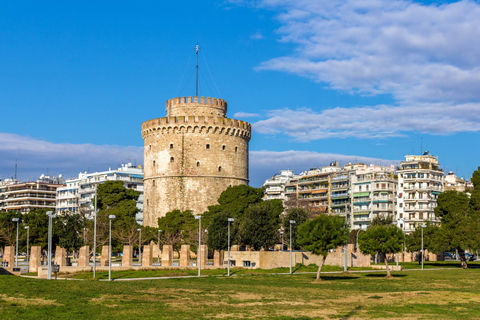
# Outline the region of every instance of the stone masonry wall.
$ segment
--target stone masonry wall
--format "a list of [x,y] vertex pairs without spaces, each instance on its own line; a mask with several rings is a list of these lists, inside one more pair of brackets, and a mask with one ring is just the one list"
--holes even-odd
[[215,204],[220,194],[230,186],[248,184],[248,145],[251,134],[251,127],[248,123],[223,117],[226,111],[226,101],[219,99],[201,98],[201,102],[197,102],[199,97],[177,98],[167,101],[167,117],[150,120],[142,124],[142,134],[144,141],[144,225],[156,227],[158,218],[175,209],[184,210],[192,210],[194,214],[200,214],[207,210],[208,206]]

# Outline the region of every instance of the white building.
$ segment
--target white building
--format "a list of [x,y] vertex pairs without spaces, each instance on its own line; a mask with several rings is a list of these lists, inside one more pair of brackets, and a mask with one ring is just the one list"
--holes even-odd
[[56,209],[58,213],[70,212],[73,213],[83,213],[90,217],[94,209],[93,199],[98,185],[107,181],[114,181],[118,180],[123,181],[126,188],[133,189],[141,193],[137,201],[137,207],[139,211],[137,214],[136,219],[139,224],[143,224],[143,170],[140,166],[136,167],[129,163],[115,170],[108,169],[108,171],[91,173],[80,173],[78,178],[70,179],[65,182],[66,186],[61,188],[57,189],[57,205]]
[[292,170],[281,170],[279,175],[275,175],[271,178],[266,180],[263,186],[265,189],[265,194],[264,199],[266,200],[279,199],[283,201],[285,198],[285,184],[295,178],[294,171]]
[[406,155],[406,161],[401,162],[400,169],[397,170],[398,178],[397,217],[404,221],[404,225],[400,225],[406,233],[410,233],[415,230],[418,225],[428,221],[435,223],[440,223],[439,219],[434,215],[434,209],[437,205],[437,197],[443,191],[444,177],[443,170],[439,169],[438,157],[433,156],[426,152],[422,156],[410,155]]

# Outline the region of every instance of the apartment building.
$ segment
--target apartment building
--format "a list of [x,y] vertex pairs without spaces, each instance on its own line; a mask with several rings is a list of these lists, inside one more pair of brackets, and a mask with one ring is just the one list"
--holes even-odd
[[6,180],[0,184],[0,210],[5,211],[15,211],[24,214],[37,209],[50,209],[55,210],[56,204],[56,190],[64,185],[61,175],[59,177],[42,175],[37,181],[27,182],[23,182],[15,180]]
[[140,166],[136,167],[129,163],[113,170],[110,167],[108,171],[90,173],[84,172],[79,174],[79,178],[70,179],[65,182],[65,186],[57,190],[57,204],[56,208],[58,213],[84,213],[87,217],[91,217],[94,210],[94,202],[93,202],[98,185],[107,181],[123,181],[125,187],[139,191],[140,195],[137,201],[137,207],[139,211],[137,214],[136,219],[139,224],[143,224],[143,170]]
[[370,164],[369,166],[365,164],[356,164],[355,171],[351,174],[352,196],[352,210],[351,229],[366,229],[374,218],[381,216],[395,218],[397,183],[397,179],[394,166],[387,167]]
[[295,179],[294,170],[281,170],[280,173],[275,175],[271,178],[266,180],[262,186],[265,188],[265,193],[264,200],[268,200],[279,199],[283,201],[285,198],[285,185],[291,180]]
[[441,223],[434,213],[434,209],[437,205],[437,200],[438,196],[444,189],[444,175],[437,158],[426,152],[422,155],[406,155],[406,160],[400,163],[400,167],[397,171],[398,179],[397,218],[405,223],[399,226],[402,227],[406,233],[410,233],[414,231],[418,225],[425,223],[427,221],[438,224]]

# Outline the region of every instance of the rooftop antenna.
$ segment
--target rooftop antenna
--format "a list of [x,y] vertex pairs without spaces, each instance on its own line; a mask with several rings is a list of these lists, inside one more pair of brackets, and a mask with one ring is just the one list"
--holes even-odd
[[196,48],[196,92],[195,96],[199,97],[198,96],[198,67],[199,69],[198,62],[198,56],[199,46],[197,41]]

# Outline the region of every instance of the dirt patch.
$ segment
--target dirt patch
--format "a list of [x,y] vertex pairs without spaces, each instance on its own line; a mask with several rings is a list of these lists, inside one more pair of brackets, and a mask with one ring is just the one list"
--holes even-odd
[[16,304],[24,306],[47,306],[52,305],[56,306],[60,306],[63,304],[58,303],[54,300],[49,300],[37,298],[31,298],[15,297],[11,297],[4,294],[0,294],[0,298],[5,301],[9,303]]

